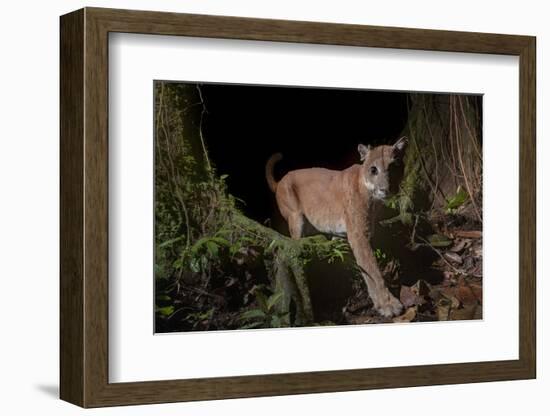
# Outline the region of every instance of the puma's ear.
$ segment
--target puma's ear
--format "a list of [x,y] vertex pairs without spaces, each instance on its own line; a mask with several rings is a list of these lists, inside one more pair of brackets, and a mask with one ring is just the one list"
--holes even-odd
[[358,147],[358,151],[360,155],[360,160],[363,161],[365,160],[367,156],[369,151],[371,150],[371,146],[366,146],[362,144],[359,144]]
[[402,136],[393,146],[393,152],[395,157],[402,157],[407,147],[408,143],[408,139],[406,136]]

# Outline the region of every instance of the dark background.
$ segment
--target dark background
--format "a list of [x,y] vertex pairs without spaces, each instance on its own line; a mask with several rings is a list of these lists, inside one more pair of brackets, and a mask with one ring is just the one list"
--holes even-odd
[[[316,166],[334,169],[344,169],[355,163],[359,163],[358,143],[373,144],[392,143],[398,138],[406,123],[408,111],[408,94],[395,92],[317,88],[203,84],[201,88],[206,109],[203,120],[203,132],[211,158],[219,174],[228,174],[229,193],[247,202],[241,208],[246,215],[263,223],[270,218],[276,218],[277,212],[273,196],[267,185],[264,174],[266,161],[273,153],[281,152],[284,159],[275,166],[275,177],[278,181],[289,170]],[[276,228],[280,228],[279,224],[271,224]]]

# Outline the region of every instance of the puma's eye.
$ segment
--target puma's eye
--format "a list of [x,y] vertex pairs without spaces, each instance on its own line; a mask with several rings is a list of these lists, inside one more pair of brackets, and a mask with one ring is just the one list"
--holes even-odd
[[370,173],[373,175],[377,175],[378,171],[378,169],[374,166],[373,165],[370,169]]

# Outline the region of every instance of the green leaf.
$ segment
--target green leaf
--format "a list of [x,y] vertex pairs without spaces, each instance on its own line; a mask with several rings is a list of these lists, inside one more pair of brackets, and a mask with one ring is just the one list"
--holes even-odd
[[400,214],[400,219],[403,225],[412,225],[413,223],[413,217],[412,213],[408,212],[404,212]]
[[191,253],[195,255],[196,254],[197,254],[205,243],[206,243],[207,239],[208,238],[204,237],[195,242],[193,246],[191,248]]
[[267,305],[267,299],[265,295],[261,292],[260,291],[256,291],[256,293],[255,293],[258,304],[260,307],[262,311],[267,312],[269,311],[269,309]]
[[234,244],[229,247],[229,252],[230,256],[234,256],[240,250],[242,246],[239,244]]
[[379,223],[383,226],[390,225],[401,221],[402,217],[401,214],[399,214],[397,215],[392,217],[384,220],[379,221]]
[[174,244],[174,243],[179,241],[186,237],[184,236],[180,236],[166,241],[158,245],[160,246],[157,247],[162,248],[163,248],[170,245]]
[[277,244],[277,239],[273,239],[268,246],[267,245],[266,251],[271,251]]
[[173,314],[174,312],[174,306],[167,306],[165,307],[158,307],[156,308],[156,312],[164,317],[167,317]]
[[157,301],[169,301],[171,300],[170,296],[164,294],[162,295],[157,295],[156,298]]
[[179,269],[183,266],[183,262],[181,257],[177,259],[176,259],[173,264],[173,267],[177,269]]
[[199,313],[198,315],[198,319],[201,320],[210,319],[213,315],[215,311],[215,308],[212,308],[202,313]]
[[256,322],[250,323],[242,326],[241,329],[251,329],[258,328],[264,325],[262,321],[258,321]]
[[333,252],[335,256],[339,258],[343,263],[344,261],[344,254],[341,250],[337,249],[333,249]]
[[269,298],[267,301],[267,307],[268,311],[271,311],[274,306],[279,302],[283,295],[283,294],[282,290],[281,292],[278,292],[269,297]]
[[447,205],[447,211],[451,211],[456,209],[458,208],[465,203],[468,198],[468,193],[460,186],[459,186],[455,195],[449,199],[448,198]]
[[211,238],[211,241],[214,242],[219,245],[229,247],[231,244],[228,240],[224,238],[219,236],[216,236]]
[[280,328],[281,326],[281,322],[280,318],[276,315],[273,315],[271,319],[271,326],[274,328]]
[[218,245],[214,242],[210,240],[206,242],[206,247],[208,252],[212,257],[216,257],[217,256],[219,251],[218,249]]
[[252,309],[242,313],[240,316],[240,319],[245,320],[264,319],[266,315],[265,314],[262,310],[258,309]]
[[439,234],[434,234],[429,236],[428,235],[428,240],[431,245],[435,247],[447,247],[449,246],[453,243],[450,239],[443,235]]
[[194,273],[199,273],[201,269],[200,260],[200,258],[192,258],[189,263],[189,264],[191,271],[196,272]]

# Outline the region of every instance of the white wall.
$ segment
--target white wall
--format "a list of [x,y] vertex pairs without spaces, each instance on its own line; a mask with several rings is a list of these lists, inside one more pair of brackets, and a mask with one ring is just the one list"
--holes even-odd
[[548,12],[543,1],[470,1],[451,2],[408,0],[382,2],[299,0],[234,0],[222,2],[214,0],[82,1],[56,0],[45,2],[4,2],[0,18],[1,41],[0,142],[0,297],[2,340],[0,344],[0,408],[4,414],[25,414],[34,411],[43,414],[75,414],[82,411],[57,399],[58,371],[58,180],[58,16],[83,6],[97,6],[334,22],[536,35],[538,44],[538,198],[538,306],[539,360],[537,380],[330,394],[235,400],[92,410],[88,414],[227,414],[254,414],[271,415],[304,413],[329,414],[346,412],[363,414],[372,411],[411,415],[431,413],[451,415],[474,414],[544,414],[550,406],[547,396],[550,385],[550,365],[543,351],[550,332],[542,330],[545,323],[543,299],[550,299],[549,286],[542,280],[549,263],[543,256],[543,245],[549,242],[550,228],[542,216],[543,210],[549,208],[549,193],[542,186],[550,171],[542,165],[550,156],[550,147],[544,141],[544,103],[550,100],[546,61],[550,53],[550,27],[547,22]]

